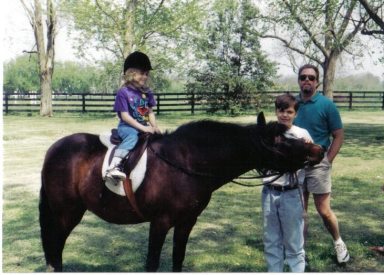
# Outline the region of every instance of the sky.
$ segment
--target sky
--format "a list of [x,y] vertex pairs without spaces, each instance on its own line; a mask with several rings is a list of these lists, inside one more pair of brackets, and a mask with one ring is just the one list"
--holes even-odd
[[[1,19],[1,26],[3,26],[2,39],[2,61],[6,62],[22,54],[24,50],[28,51],[32,50],[34,43],[33,33],[26,14],[19,0],[1,0],[1,10],[2,14]],[[384,81],[384,64],[374,64],[378,57],[374,56],[373,58],[369,57],[361,60],[362,64],[357,66],[352,63],[350,57],[342,58],[342,63],[337,68],[337,74],[340,76],[352,75],[367,72],[369,72],[379,77]],[[268,41],[262,40],[262,45],[263,49],[268,55],[270,59],[278,63],[279,71],[279,75],[286,76],[295,75],[291,66],[288,60],[282,57],[282,48],[278,42]],[[57,60],[62,61],[71,60],[76,61],[75,53],[71,46],[71,41],[66,35],[66,31],[61,27],[59,27],[58,35],[56,41],[56,47],[55,52]]]

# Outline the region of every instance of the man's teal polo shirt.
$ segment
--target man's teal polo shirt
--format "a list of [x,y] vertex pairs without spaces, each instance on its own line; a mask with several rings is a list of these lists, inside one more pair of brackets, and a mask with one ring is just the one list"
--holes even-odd
[[327,149],[331,143],[330,137],[332,132],[343,127],[341,119],[340,114],[335,104],[328,98],[324,96],[318,92],[310,98],[312,99],[305,102],[301,99],[301,95],[297,96],[297,100],[299,101],[299,107],[297,115],[293,123],[298,126],[307,130],[310,134],[315,143],[320,145]]

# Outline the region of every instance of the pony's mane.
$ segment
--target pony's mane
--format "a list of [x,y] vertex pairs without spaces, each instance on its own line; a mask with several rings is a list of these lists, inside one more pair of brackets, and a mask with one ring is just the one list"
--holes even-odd
[[174,131],[163,136],[167,139],[177,140],[186,139],[190,141],[202,142],[204,141],[215,140],[219,143],[219,140],[224,140],[230,137],[241,135],[245,133],[246,126],[225,122],[220,122],[209,120],[200,120],[187,123],[179,127]]
[[172,134],[177,136],[180,135],[189,134],[187,135],[199,134],[198,131],[203,131],[208,134],[211,133],[216,134],[214,133],[223,132],[237,131],[245,127],[237,124],[225,122],[221,122],[210,120],[200,120],[198,121],[193,121],[185,124],[176,129]]
[[159,140],[164,146],[170,145],[174,149],[179,146],[186,146],[196,148],[206,148],[203,150],[208,150],[213,147],[217,148],[218,147],[226,148],[235,143],[244,145],[249,143],[249,137],[252,136],[248,130],[255,129],[251,131],[256,133],[258,128],[256,124],[246,125],[242,125],[226,122],[221,122],[210,120],[199,120],[195,121],[189,122],[180,126],[172,132],[167,132],[161,135],[156,135],[152,137],[152,140]]
[[268,147],[273,145],[274,137],[279,135],[286,131],[286,126],[283,125],[276,122],[270,122],[266,125],[260,126],[253,124],[244,125],[226,122],[221,122],[210,120],[200,120],[189,122],[180,126],[174,131],[152,136],[152,140],[160,140],[164,144],[171,144],[175,147],[179,144],[188,144],[193,146],[209,148],[213,145],[225,148],[230,144],[236,143],[240,145],[244,145],[243,143],[251,144],[249,138],[254,139],[259,139],[261,134],[265,139],[262,146]]

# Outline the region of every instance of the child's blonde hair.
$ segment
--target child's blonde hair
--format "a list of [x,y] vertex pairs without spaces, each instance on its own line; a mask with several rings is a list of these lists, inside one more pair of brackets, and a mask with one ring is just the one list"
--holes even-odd
[[[126,70],[126,71],[122,76],[122,82],[121,86],[127,86],[132,83],[134,76],[134,74],[138,72],[138,69],[132,68],[130,68]],[[138,88],[143,92],[147,92],[147,91],[149,88],[147,84],[146,86]],[[147,82],[148,84],[149,80],[149,78]]]

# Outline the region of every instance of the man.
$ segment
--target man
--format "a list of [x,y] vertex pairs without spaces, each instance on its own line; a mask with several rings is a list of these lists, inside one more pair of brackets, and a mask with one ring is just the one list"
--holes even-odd
[[[319,72],[318,68],[310,64],[306,64],[299,69],[298,82],[300,89],[300,93],[298,97],[299,103],[299,108],[297,116],[294,121],[294,124],[302,128],[307,129],[316,144],[322,145],[327,152],[321,163],[311,168],[307,168],[304,183],[304,207],[307,212],[308,206],[309,194],[312,193],[314,201],[317,211],[322,218],[324,224],[333,238],[338,262],[343,263],[348,262],[350,257],[347,248],[340,235],[337,218],[330,206],[331,182],[331,173],[332,163],[341,148],[344,138],[344,131],[340,115],[334,103],[329,99],[316,91],[319,84]],[[308,225],[306,219],[304,230],[304,237],[306,237]]]

